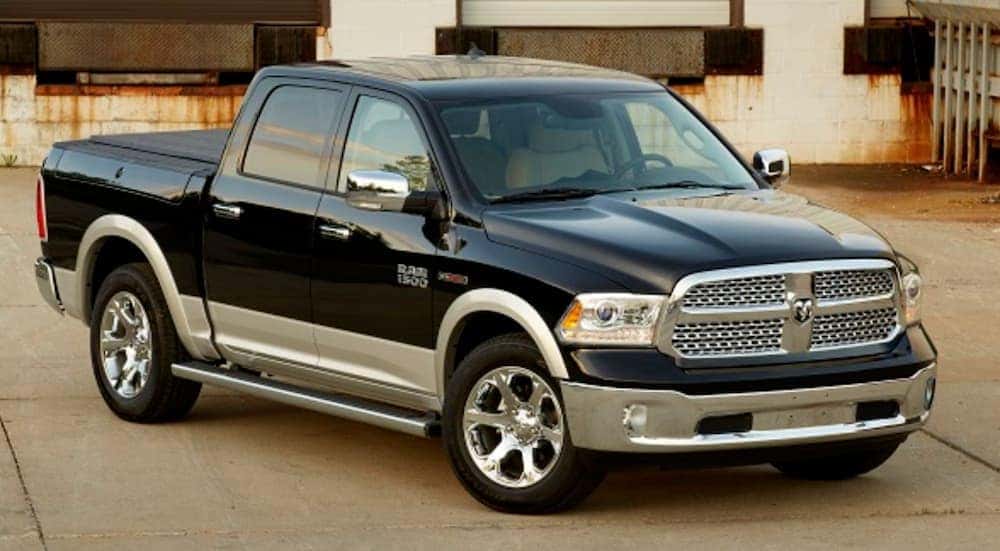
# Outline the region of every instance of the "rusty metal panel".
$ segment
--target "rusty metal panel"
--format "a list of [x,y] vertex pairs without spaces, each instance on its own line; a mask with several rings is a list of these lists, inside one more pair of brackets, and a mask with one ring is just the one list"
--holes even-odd
[[257,26],[256,31],[256,57],[257,67],[262,67],[270,65],[303,62],[316,60],[316,26]]
[[542,29],[513,28],[497,30],[497,52],[501,55],[528,57],[580,63],[630,72],[653,77],[699,77],[705,74],[704,32],[700,29]]
[[489,27],[440,27],[436,29],[435,54],[464,54],[468,52],[473,44],[487,54],[493,55],[497,54],[496,37],[496,29]]
[[706,74],[731,75],[741,74],[750,75],[758,75],[763,74],[763,46],[764,34],[763,29],[751,29],[743,27],[737,28],[710,28],[705,30],[705,56]]
[[35,25],[27,24],[1,24],[0,29],[0,64],[7,65],[31,65],[35,64],[37,42]]
[[38,24],[39,70],[114,71],[134,71],[141,72],[203,70],[224,71],[254,71],[254,26],[247,25],[120,23],[48,22]]
[[2,0],[0,4],[0,20],[19,21],[103,21],[116,20],[168,22],[213,23],[283,23],[324,24],[324,4],[328,4],[330,0],[130,0],[126,2],[117,0]]
[[901,50],[900,44],[901,36],[900,28],[892,27],[844,27],[844,59],[843,70],[844,74],[889,74],[898,72]]

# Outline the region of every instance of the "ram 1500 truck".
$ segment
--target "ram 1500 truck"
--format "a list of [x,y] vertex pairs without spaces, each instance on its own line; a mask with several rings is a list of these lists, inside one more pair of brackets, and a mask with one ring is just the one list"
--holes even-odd
[[718,131],[681,98],[659,83],[625,73],[548,61],[474,55],[329,62],[265,68],[254,78],[232,130],[101,136],[55,144],[37,178],[37,215],[43,255],[34,267],[40,292],[53,307],[88,324],[96,385],[110,409],[124,420],[147,423],[181,418],[194,406],[202,384],[216,385],[409,434],[441,438],[457,478],[477,500],[499,510],[534,514],[567,508],[584,499],[622,458],[703,464],[770,463],[788,475],[813,479],[846,479],[877,468],[927,419],[934,396],[936,352],[920,322],[921,279],[916,268],[873,230],[845,215],[776,189],[791,172],[787,153],[770,148],[746,162]]

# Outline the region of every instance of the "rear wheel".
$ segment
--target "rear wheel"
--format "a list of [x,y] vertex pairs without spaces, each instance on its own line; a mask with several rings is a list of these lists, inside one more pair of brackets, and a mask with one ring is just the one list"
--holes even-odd
[[526,334],[510,334],[491,339],[473,350],[462,362],[449,383],[446,395],[442,428],[446,448],[454,471],[467,490],[482,503],[500,511],[525,514],[553,512],[574,506],[588,496],[603,479],[603,471],[594,465],[587,453],[574,447],[569,434],[557,385],[549,377],[538,349]]
[[121,418],[136,422],[154,422],[178,419],[188,413],[200,393],[201,383],[175,378],[171,372],[171,364],[188,359],[179,341],[164,298],[151,268],[145,264],[127,264],[115,270],[102,282],[95,301],[91,323],[91,352],[94,375],[101,394],[110,409]]
[[808,459],[774,462],[773,466],[786,475],[795,478],[810,480],[844,480],[856,477],[874,470],[884,464],[894,453],[902,442],[892,442]]

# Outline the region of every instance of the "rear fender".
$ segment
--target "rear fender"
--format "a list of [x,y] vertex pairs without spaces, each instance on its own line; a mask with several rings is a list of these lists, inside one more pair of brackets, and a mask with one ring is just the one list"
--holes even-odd
[[132,218],[117,214],[109,214],[96,219],[87,229],[79,245],[76,267],[72,275],[64,272],[59,282],[62,286],[71,288],[66,305],[67,313],[87,323],[90,319],[92,306],[88,297],[92,296],[92,279],[95,262],[104,240],[110,237],[122,238],[133,244],[141,251],[152,268],[165,299],[179,338],[187,351],[196,359],[209,360],[220,358],[212,342],[211,326],[201,297],[180,294],[165,256],[153,235],[140,223]]

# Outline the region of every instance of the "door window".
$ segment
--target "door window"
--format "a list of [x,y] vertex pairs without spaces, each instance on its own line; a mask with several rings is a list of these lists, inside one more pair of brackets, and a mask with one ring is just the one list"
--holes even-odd
[[430,159],[421,139],[418,128],[408,112],[397,103],[369,96],[361,96],[358,101],[345,146],[337,190],[347,190],[347,175],[356,170],[393,172],[407,177],[410,191],[426,191],[430,177]]
[[340,105],[341,98],[338,92],[326,89],[290,86],[281,86],[273,91],[266,100],[252,133],[243,164],[243,172],[249,175],[313,187],[317,186],[323,152]]

